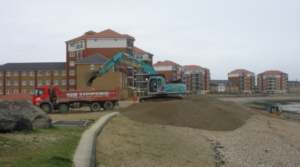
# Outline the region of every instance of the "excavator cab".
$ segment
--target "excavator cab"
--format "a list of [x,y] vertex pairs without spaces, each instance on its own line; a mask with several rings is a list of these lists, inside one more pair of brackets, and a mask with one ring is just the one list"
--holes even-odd
[[149,84],[148,89],[149,87],[149,93],[151,94],[160,93],[158,92],[162,91],[164,83],[161,77],[150,77],[149,80]]

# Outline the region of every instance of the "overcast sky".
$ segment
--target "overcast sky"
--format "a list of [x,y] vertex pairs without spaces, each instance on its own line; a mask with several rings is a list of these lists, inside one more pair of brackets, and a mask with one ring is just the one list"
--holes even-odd
[[183,65],[188,64],[196,64],[209,68],[213,79],[225,79],[228,72],[237,68],[245,68],[256,73],[271,69],[278,69],[288,73],[291,80],[300,79],[300,0],[150,0],[50,0],[2,0],[0,8],[0,64],[11,62],[65,61],[65,41],[78,36],[89,30],[100,31],[110,28],[118,32],[130,34],[136,38],[135,45],[154,54],[154,60],[172,60]]

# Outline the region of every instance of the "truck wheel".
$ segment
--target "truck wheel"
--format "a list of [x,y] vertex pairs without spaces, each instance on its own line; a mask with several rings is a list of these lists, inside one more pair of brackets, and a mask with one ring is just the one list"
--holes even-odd
[[69,106],[66,104],[60,104],[58,107],[59,112],[64,113],[69,111]]
[[107,110],[112,110],[114,106],[114,104],[110,101],[106,101],[103,106],[104,106],[104,109]]
[[92,112],[97,112],[101,110],[101,106],[100,103],[96,102],[93,102],[90,106]]
[[40,105],[40,108],[46,113],[51,113],[53,109],[52,110],[52,106],[48,103],[44,103]]

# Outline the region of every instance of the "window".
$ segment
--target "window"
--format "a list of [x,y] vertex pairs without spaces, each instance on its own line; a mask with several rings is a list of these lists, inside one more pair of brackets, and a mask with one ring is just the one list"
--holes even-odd
[[9,95],[11,91],[10,90],[6,90],[6,95]]
[[10,80],[6,80],[6,86],[11,86],[11,81]]
[[69,80],[70,85],[73,85],[71,86],[75,85],[75,81],[76,80],[73,79]]
[[65,70],[62,70],[61,72],[61,76],[66,76],[66,74]]
[[41,80],[39,81],[38,82],[38,86],[42,86],[43,85],[43,81]]
[[90,70],[93,71],[95,70],[95,65],[93,64],[90,65]]
[[1,79],[0,81],[0,86],[4,85],[3,84],[3,81]]
[[14,80],[13,83],[14,86],[18,86],[19,84],[17,80]]
[[29,74],[30,77],[33,77],[34,75],[34,71],[30,71]]
[[59,76],[59,71],[55,70],[54,72],[54,76]]
[[70,61],[69,64],[70,67],[74,67],[75,65],[75,61]]
[[30,82],[29,80],[29,85],[32,86],[34,86],[34,81],[32,79]]
[[15,94],[19,93],[18,89],[14,89],[13,92],[13,94]]
[[3,95],[3,92],[1,88],[0,91],[0,95]]
[[75,70],[70,70],[69,73],[70,76],[75,76]]
[[45,71],[45,75],[47,76],[50,76],[50,71]]
[[1,70],[0,72],[0,77],[4,76],[3,75],[3,72]]
[[42,89],[37,89],[34,91],[34,95],[39,96],[40,96],[44,94],[44,90]]
[[54,80],[54,85],[59,85],[59,80]]
[[75,53],[77,52],[69,52],[69,57],[75,57]]
[[66,80],[62,80],[61,83],[64,87],[66,84]]
[[50,80],[46,80],[45,83],[46,85],[50,85],[51,81],[50,83]]
[[10,77],[11,76],[11,72],[10,71],[6,71],[6,76]]
[[25,90],[24,88],[22,91],[23,94],[26,94],[27,92],[26,88]]
[[44,74],[44,72],[42,71],[38,71],[38,76],[43,76]]
[[27,86],[27,81],[22,81],[22,86]]
[[16,70],[13,74],[14,76],[18,76],[19,74],[18,70],[17,72]]
[[22,71],[22,76],[27,76],[27,72],[26,71]]

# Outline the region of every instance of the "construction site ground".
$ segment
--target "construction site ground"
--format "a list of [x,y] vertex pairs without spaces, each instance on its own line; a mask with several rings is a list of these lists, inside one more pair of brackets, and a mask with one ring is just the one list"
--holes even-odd
[[[219,167],[224,166],[233,167],[251,167],[255,166],[268,167],[296,167],[300,165],[300,135],[299,131],[300,125],[299,121],[286,120],[276,115],[269,114],[264,111],[255,110],[247,107],[246,102],[258,100],[262,100],[262,98],[224,98],[220,101],[215,97],[190,97],[183,100],[147,102],[133,105],[127,108],[121,110],[121,115],[113,119],[104,129],[97,141],[97,156],[98,166],[103,167],[128,167],[126,166],[137,167],[141,166],[148,167],[158,166],[165,167],[169,166],[176,167],[180,167],[184,166],[191,167],[211,167],[215,166]],[[282,97],[275,97],[280,100]],[[264,97],[265,100],[270,97]]]

